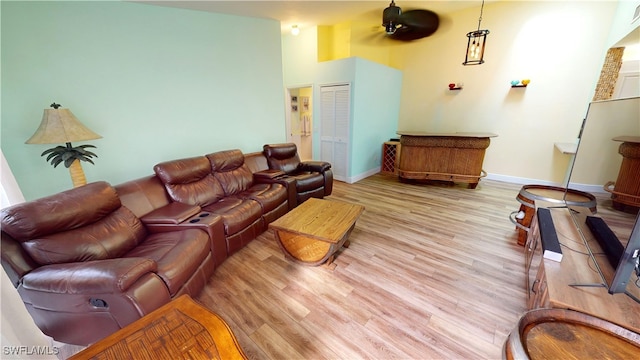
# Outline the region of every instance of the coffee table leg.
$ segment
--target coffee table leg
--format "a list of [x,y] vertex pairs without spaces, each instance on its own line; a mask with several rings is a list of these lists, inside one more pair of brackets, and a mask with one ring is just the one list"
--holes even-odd
[[343,247],[348,248],[350,244],[348,237],[355,226],[355,222],[344,235],[340,241],[336,243],[330,243],[318,240],[310,237],[282,230],[274,230],[274,234],[279,245],[286,257],[294,260],[305,265],[316,266],[323,264],[334,269],[336,265],[332,262],[335,260],[336,252]]

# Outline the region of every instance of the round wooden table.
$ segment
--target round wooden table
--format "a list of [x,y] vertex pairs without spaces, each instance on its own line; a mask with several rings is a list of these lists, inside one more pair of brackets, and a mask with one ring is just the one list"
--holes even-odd
[[508,337],[504,345],[504,359],[510,359],[637,359],[640,352],[640,334],[631,331],[610,322],[580,312],[564,309],[537,309],[525,313],[520,319],[517,325]]

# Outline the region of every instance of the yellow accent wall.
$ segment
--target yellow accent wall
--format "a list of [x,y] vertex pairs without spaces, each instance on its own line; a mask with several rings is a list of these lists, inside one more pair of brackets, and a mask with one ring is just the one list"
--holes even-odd
[[[332,44],[334,50],[338,41],[349,50],[340,52],[352,57],[363,58],[401,70],[403,75],[400,107],[396,129],[406,131],[454,132],[476,131],[498,133],[498,137],[493,139],[485,157],[484,168],[493,179],[513,182],[555,184],[563,183],[570,157],[556,150],[553,143],[575,141],[593,94],[606,52],[612,42],[638,26],[638,20],[620,31],[617,18],[629,20],[629,11],[621,11],[616,2],[573,1],[569,2],[534,1],[518,2],[509,1],[485,4],[482,28],[490,29],[485,56],[485,64],[478,66],[463,66],[467,32],[477,26],[479,6],[440,16],[440,28],[430,37],[410,42],[400,42],[385,38],[383,29],[376,22],[364,20],[341,24],[340,33],[348,28],[350,43],[344,42],[345,37],[337,37],[337,31],[318,31],[318,41]],[[528,88],[511,88],[510,80],[532,79]],[[448,83],[463,83],[463,90],[449,91]],[[322,59],[339,59],[338,52],[334,53]],[[590,179],[585,184],[597,184],[598,179]]]
[[343,59],[351,57],[358,57],[379,63],[388,66],[400,69],[401,61],[393,61],[399,57],[393,55],[395,51],[407,44],[400,42],[388,39],[382,26],[377,26],[368,21],[349,21],[330,26],[318,26],[318,62]]

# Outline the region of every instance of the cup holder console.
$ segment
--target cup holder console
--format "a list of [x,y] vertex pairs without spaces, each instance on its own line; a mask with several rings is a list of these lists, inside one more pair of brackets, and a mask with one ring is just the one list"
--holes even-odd
[[208,213],[203,213],[199,214],[199,216],[200,218],[205,217],[211,215]]

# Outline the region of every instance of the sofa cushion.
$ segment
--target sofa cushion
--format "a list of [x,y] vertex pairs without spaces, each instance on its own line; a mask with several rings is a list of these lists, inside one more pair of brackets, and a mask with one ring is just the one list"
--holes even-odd
[[223,151],[206,155],[210,162],[211,166],[211,170],[214,176],[222,185],[226,196],[238,194],[252,186],[253,179],[253,175],[249,168],[244,164],[244,156],[240,150],[231,150]]
[[215,203],[203,208],[203,210],[222,216],[225,232],[228,237],[248,227],[262,216],[262,209],[259,203],[250,199],[246,199],[235,196],[228,196]]
[[22,288],[50,293],[63,293],[74,294],[118,292],[123,292],[127,290],[138,280],[146,274],[157,271],[157,265],[153,260],[141,258],[120,258],[95,261],[78,262],[67,264],[55,264],[39,267],[25,276],[22,282]]
[[122,205],[130,209],[137,217],[141,218],[147,214],[172,202],[163,184],[156,175],[151,175],[122,183],[114,186],[121,201]]
[[69,190],[58,194],[13,206],[2,210],[2,230],[18,241],[35,262],[41,265],[116,258],[121,256],[137,245],[146,234],[146,230],[137,217],[129,210],[121,205],[115,190],[107,182],[98,182]]
[[81,227],[99,220],[121,206],[120,200],[113,188],[107,182],[95,182],[32,201],[19,204],[0,210],[2,230],[6,232],[18,241],[24,241],[32,238]]
[[263,151],[266,157],[270,169],[274,169],[281,170],[288,174],[295,172],[301,164],[296,145],[292,143],[287,143],[283,144],[279,144],[263,145]]
[[256,200],[261,206],[264,213],[271,211],[287,201],[288,194],[284,186],[278,183],[264,184],[257,184],[253,182],[253,174],[248,166],[245,162],[245,157],[241,150],[233,150],[223,151],[206,155],[210,162],[214,175],[220,182],[225,190],[226,196],[235,195],[240,198],[244,198]]
[[147,258],[155,261],[157,265],[157,275],[160,276],[167,286],[171,295],[174,296],[196,271],[210,252],[210,242],[207,233],[198,229],[188,229],[180,231],[166,232],[149,234],[145,241],[123,256],[127,258],[134,257]]
[[36,262],[42,265],[117,258],[134,248],[146,236],[146,229],[142,224],[139,219],[135,217],[131,211],[124,207],[120,208],[99,221],[84,227],[38,237],[22,242],[23,248]]
[[275,209],[282,204],[288,202],[288,193],[286,189],[283,185],[276,183],[259,183],[252,186],[247,190],[241,193],[240,195],[257,201],[262,207],[264,213],[267,213]]
[[295,175],[296,181],[296,188],[299,194],[305,192],[318,189],[323,188],[325,182],[323,174],[319,173],[301,173]]
[[154,166],[154,171],[164,184],[171,198],[175,201],[203,207],[216,202],[226,195],[219,181],[215,179],[211,172],[211,166],[209,160],[204,156],[195,157],[164,162]]

